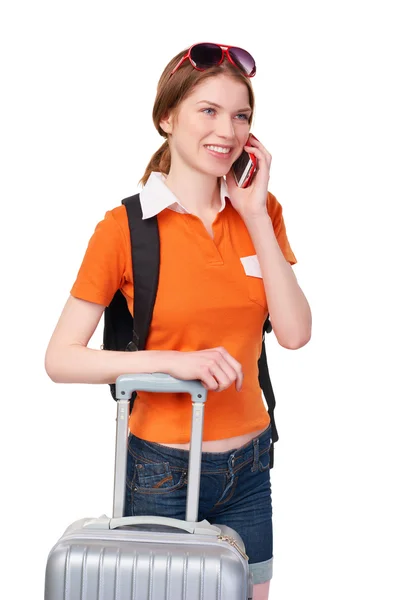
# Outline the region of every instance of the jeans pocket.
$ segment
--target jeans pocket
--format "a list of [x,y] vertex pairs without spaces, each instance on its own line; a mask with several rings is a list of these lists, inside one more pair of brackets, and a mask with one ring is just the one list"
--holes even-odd
[[157,495],[169,493],[181,488],[186,484],[186,480],[187,472],[182,470],[171,469],[169,462],[152,463],[136,461],[135,472],[133,487],[133,492],[138,493]]
[[153,463],[137,462],[135,470],[135,474],[132,488],[129,494],[128,514],[133,516],[150,515],[160,516],[179,519],[185,519],[187,490],[187,471],[172,468],[168,463]]
[[270,467],[270,459],[269,450],[259,455],[258,469],[261,473],[267,471]]
[[[272,439],[273,438],[269,437],[268,444],[267,448],[264,449],[260,452],[258,464],[258,469],[260,472],[264,472],[268,470],[270,467],[270,450],[272,443]],[[271,437],[271,426],[269,426],[270,434]]]

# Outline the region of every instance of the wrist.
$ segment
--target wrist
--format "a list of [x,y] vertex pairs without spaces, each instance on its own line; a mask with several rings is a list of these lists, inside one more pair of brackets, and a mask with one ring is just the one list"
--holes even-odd
[[153,372],[158,372],[167,374],[171,374],[171,371],[176,362],[178,351],[150,351],[155,356],[150,358],[152,358]]
[[270,226],[273,228],[272,220],[267,210],[264,210],[257,213],[245,215],[243,219],[247,227],[248,226],[256,226],[254,225],[260,226],[263,228]]

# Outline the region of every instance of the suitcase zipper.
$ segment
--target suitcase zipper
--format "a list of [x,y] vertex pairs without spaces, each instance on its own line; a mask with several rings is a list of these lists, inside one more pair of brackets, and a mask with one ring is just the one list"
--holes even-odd
[[247,555],[241,548],[235,539],[232,537],[224,535],[219,535],[218,538],[219,540],[228,542],[231,545],[238,551],[245,560],[248,560],[249,557]]

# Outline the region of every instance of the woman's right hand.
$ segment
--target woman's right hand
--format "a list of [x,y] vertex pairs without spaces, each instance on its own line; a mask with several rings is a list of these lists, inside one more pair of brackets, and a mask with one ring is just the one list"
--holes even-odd
[[222,391],[230,387],[233,382],[236,382],[236,387],[237,391],[241,390],[243,382],[243,374],[241,365],[236,359],[231,356],[225,348],[218,347],[199,351],[191,352],[170,351],[166,352],[166,364],[163,370],[170,375],[179,379],[187,380],[194,379],[200,380],[207,390],[218,391]]

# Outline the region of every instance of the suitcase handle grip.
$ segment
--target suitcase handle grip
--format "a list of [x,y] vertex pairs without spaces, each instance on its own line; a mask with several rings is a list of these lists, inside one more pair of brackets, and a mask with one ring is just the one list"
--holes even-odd
[[177,379],[169,375],[162,373],[145,374],[125,374],[118,377],[116,381],[116,396],[118,400],[126,399],[130,399],[133,392],[137,391],[160,392],[183,393],[188,393],[192,396],[192,400],[198,403],[206,401],[207,396],[207,392],[201,382],[196,380],[183,380]]
[[172,518],[152,516],[139,516],[135,517],[111,518],[109,528],[111,529],[115,529],[126,526],[139,526],[146,525],[165,526],[182,530],[192,534],[209,535],[217,536],[221,534],[220,528],[212,525],[206,520],[199,522],[191,522]]

